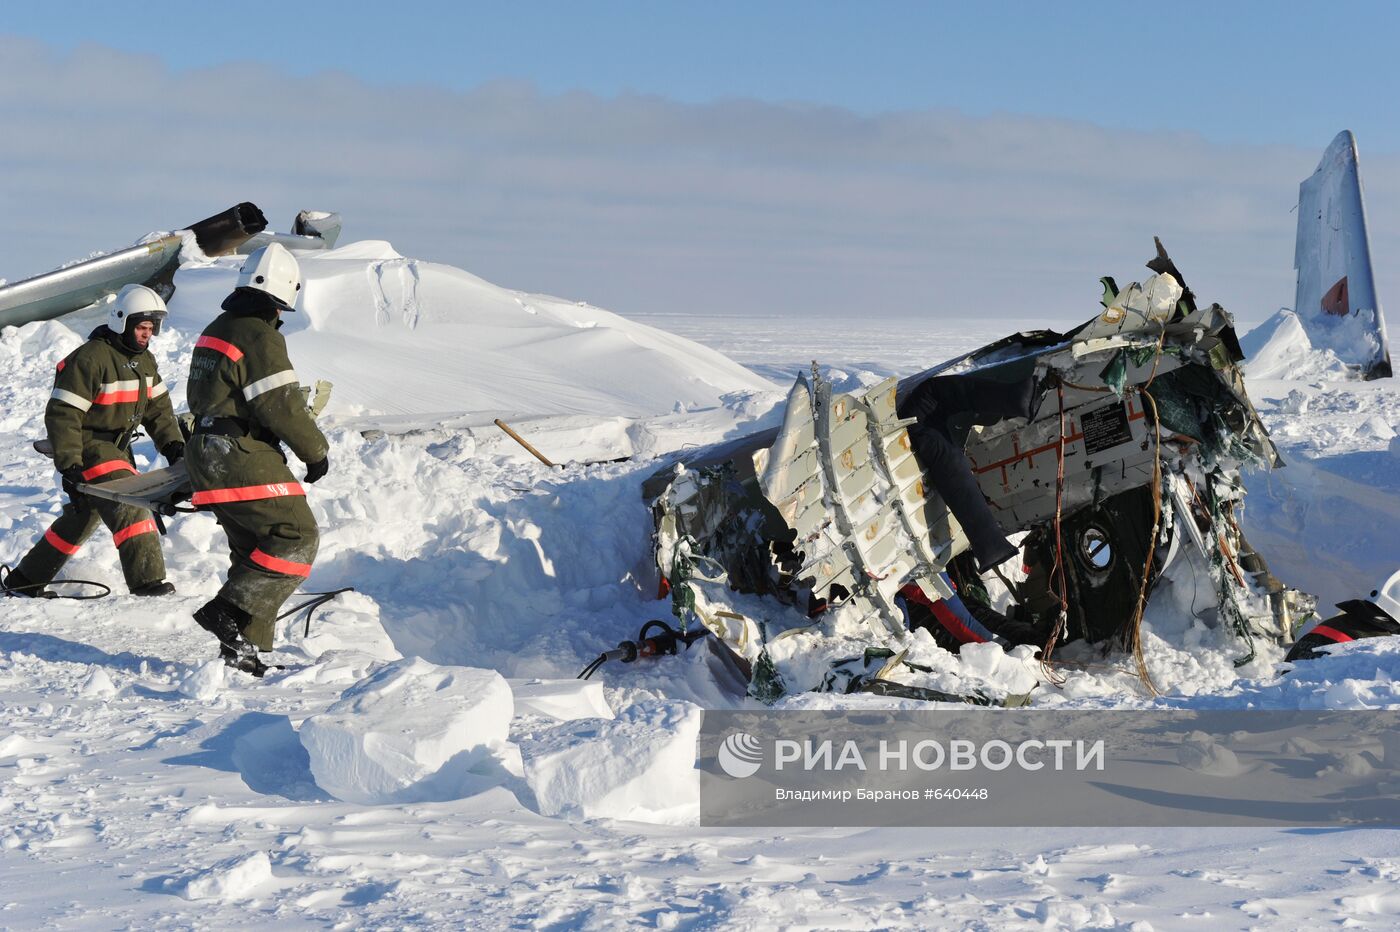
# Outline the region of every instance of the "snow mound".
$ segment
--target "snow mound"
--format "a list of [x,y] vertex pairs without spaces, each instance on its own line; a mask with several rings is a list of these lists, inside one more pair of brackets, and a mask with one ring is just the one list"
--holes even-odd
[[89,667],[88,673],[79,690],[79,696],[104,700],[110,699],[116,695],[118,690],[108,674],[102,667],[94,664]]
[[1184,738],[1177,754],[1178,761],[1183,767],[1196,772],[1213,776],[1228,777],[1238,776],[1246,771],[1235,753],[1211,736],[1203,732],[1192,732]]
[[663,824],[695,824],[699,813],[699,780],[695,765],[697,740],[701,723],[701,709],[693,704],[646,701],[625,707],[613,721],[583,720],[567,723],[525,738],[520,742],[526,777],[542,815],[584,818],[609,818]]
[[[284,315],[284,332],[304,386],[322,378],[335,383],[331,414],[362,416],[375,422],[432,415],[465,417],[462,423],[489,423],[495,417],[570,414],[635,416],[719,403],[720,396],[737,391],[772,390],[774,385],[712,349],[583,303],[507,290],[451,266],[405,258],[383,241],[362,241],[329,251],[297,253],[305,285],[297,313]],[[188,258],[176,274],[177,291],[171,303],[171,325],[196,332],[217,315],[222,300],[234,287],[241,256],[213,259]]]
[[[378,607],[368,598],[356,592],[346,592],[337,596],[336,600],[321,608],[315,615],[313,623],[307,625],[304,613],[295,613],[283,622],[278,633],[277,644],[298,646],[308,657],[325,658],[335,651],[355,651],[375,661],[396,661],[403,656],[394,646],[378,617]],[[293,596],[285,606],[289,609],[300,601],[300,596]],[[334,541],[327,549],[335,546]]]
[[1240,343],[1246,357],[1243,367],[1247,378],[1252,380],[1279,379],[1307,380],[1355,378],[1355,372],[1338,358],[1334,350],[1315,348],[1297,314],[1289,309],[1281,309],[1277,313],[1242,337]]
[[1396,431],[1382,418],[1378,416],[1371,416],[1364,421],[1358,431],[1362,438],[1377,440],[1388,443],[1397,436]]
[[200,872],[188,880],[180,894],[190,900],[212,900],[231,901],[248,898],[256,887],[272,878],[270,859],[265,852],[257,851],[249,855],[231,858],[220,862],[213,867]]
[[1256,691],[1260,706],[1307,709],[1360,709],[1395,708],[1400,705],[1400,637],[1382,637],[1330,645],[1323,657],[1280,665],[1281,677]]
[[226,684],[226,664],[221,658],[208,661],[187,673],[177,685],[178,692],[188,698],[198,701],[207,701],[216,697]]
[[999,684],[1009,693],[1025,693],[1035,688],[1038,682],[1036,674],[1037,665],[1033,656],[1033,649],[1023,645],[1015,648],[1009,653],[995,642],[962,645],[959,656],[968,676]]
[[367,804],[411,801],[450,794],[448,784],[490,760],[494,751],[503,751],[514,707],[510,686],[497,672],[475,668],[438,666],[415,657],[387,664],[345,691],[326,711],[307,720],[300,729],[300,738],[309,755],[311,769],[319,786],[341,800]]

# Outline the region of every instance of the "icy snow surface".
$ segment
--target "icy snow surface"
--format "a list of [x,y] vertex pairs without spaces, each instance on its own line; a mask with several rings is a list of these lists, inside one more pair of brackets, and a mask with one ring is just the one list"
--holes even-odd
[[[263,682],[224,669],[189,613],[218,589],[227,560],[220,531],[207,515],[176,518],[163,545],[177,597],[152,601],[126,596],[107,533],[101,529],[64,572],[117,587],[102,601],[0,601],[0,927],[743,927],[1213,928],[1390,927],[1400,906],[1400,838],[1390,831],[1182,830],[702,830],[694,827],[693,739],[698,709],[735,706],[703,651],[603,670],[587,685],[572,679],[586,663],[667,610],[642,588],[650,522],[637,486],[667,452],[767,425],[792,373],[819,359],[843,390],[918,369],[1025,326],[1071,327],[1080,320],[984,321],[940,328],[866,317],[859,333],[838,320],[622,318],[588,306],[505,291],[458,270],[398,257],[383,243],[357,243],[307,261],[306,308],[288,324],[290,351],[303,379],[337,383],[324,423],[332,444],[330,475],[309,491],[324,539],[307,591],[356,587],[318,613],[308,635],[299,616],[279,626],[276,670]],[[1286,582],[1337,598],[1354,597],[1400,559],[1395,526],[1400,514],[1400,388],[1332,380],[1252,381],[1251,391],[1290,466],[1250,480],[1247,530]],[[1200,594],[1165,584],[1145,627],[1145,652],[1162,697],[1146,700],[1125,657],[1066,653],[1065,684],[1035,691],[1040,707],[1371,708],[1400,706],[1400,644],[1364,641],[1278,677],[1276,649],[1237,671],[1238,642],[1192,617]],[[92,322],[69,319],[0,332],[0,562],[14,564],[52,519],[62,499],[48,463],[32,452],[55,362],[84,338]],[[179,409],[192,342],[234,279],[230,260],[183,268],[171,323],[155,348]],[[1026,664],[985,649],[968,661],[983,678],[1019,683]],[[564,468],[544,468],[489,423],[502,415]],[[787,708],[878,707],[892,700],[804,695],[785,700]],[[1204,747],[1200,767],[1229,767]]]
[[1320,596],[1325,606],[1366,593],[1395,570],[1400,560],[1400,483],[1400,393],[1393,378],[1360,383],[1330,350],[1315,350],[1292,311],[1281,311],[1240,340],[1250,357],[1245,366],[1250,393],[1287,465],[1283,470],[1247,476],[1246,532],[1280,578]]

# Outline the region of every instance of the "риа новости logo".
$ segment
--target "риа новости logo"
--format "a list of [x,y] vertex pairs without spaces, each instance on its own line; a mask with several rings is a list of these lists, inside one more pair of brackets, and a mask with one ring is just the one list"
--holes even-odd
[[751,776],[759,770],[763,758],[761,741],[748,733],[737,732],[726,736],[717,753],[717,759],[723,771],[730,776],[739,779]]

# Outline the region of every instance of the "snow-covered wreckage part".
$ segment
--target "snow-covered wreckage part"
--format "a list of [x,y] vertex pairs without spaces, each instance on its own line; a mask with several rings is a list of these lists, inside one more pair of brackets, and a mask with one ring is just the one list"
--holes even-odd
[[0,326],[19,326],[32,321],[52,319],[111,300],[126,284],[141,284],[151,288],[169,302],[175,291],[175,274],[184,262],[247,252],[274,241],[293,249],[314,250],[331,248],[342,226],[339,214],[321,211],[300,211],[294,222],[292,235],[266,232],[267,221],[261,210],[252,202],[244,202],[173,232],[151,233],[141,237],[133,246],[64,265],[58,269],[0,287]]
[[[1308,347],[1317,354],[1331,354],[1344,367],[1364,379],[1390,378],[1392,371],[1383,312],[1375,285],[1355,137],[1350,131],[1341,131],[1329,145],[1313,174],[1300,184],[1295,264],[1298,273],[1294,310],[1283,310],[1261,330],[1271,333],[1286,328],[1294,318],[1306,335]],[[1295,348],[1300,341],[1292,340],[1288,344]],[[1249,374],[1257,375],[1253,364]]]
[[[1283,642],[1312,608],[1308,597],[1282,587],[1244,537],[1235,516],[1244,501],[1240,469],[1282,464],[1248,396],[1238,364],[1243,358],[1229,314],[1216,303],[1201,308],[1159,242],[1148,279],[1121,288],[1105,277],[1101,313],[1070,332],[1022,332],[897,382],[893,377],[860,392],[836,392],[817,369],[796,379],[780,427],[691,452],[647,479],[642,492],[652,504],[658,583],[679,620],[706,626],[750,678],[749,694],[768,700],[800,690],[868,693],[1013,705],[1044,675],[1055,645],[1078,639],[1132,645],[1153,586],[1166,573],[1208,567],[1199,591],[1212,593],[1212,621],[1238,634],[1241,662],[1254,654],[1254,638]],[[976,482],[1004,530],[1019,542],[1015,556],[984,574],[971,558],[968,535],[940,497],[910,435],[919,423],[899,414],[910,395],[930,378],[965,376],[1036,386],[1029,414],[953,425]],[[1183,559],[1187,547],[1205,558]]]

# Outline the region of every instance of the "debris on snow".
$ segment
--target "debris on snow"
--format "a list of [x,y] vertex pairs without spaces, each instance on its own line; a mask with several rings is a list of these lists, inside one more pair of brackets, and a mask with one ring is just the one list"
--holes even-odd
[[[642,495],[652,506],[657,587],[670,594],[674,616],[712,631],[749,679],[748,695],[769,703],[792,691],[861,692],[980,704],[1021,704],[1037,679],[1030,675],[1004,695],[991,695],[976,683],[994,673],[1001,646],[1053,647],[1071,641],[1140,643],[1143,619],[1165,570],[1194,556],[1205,602],[1237,636],[1243,664],[1265,645],[1284,643],[1311,600],[1281,583],[1240,529],[1244,468],[1278,466],[1279,455],[1246,391],[1232,317],[1218,305],[1200,306],[1158,240],[1150,278],[1121,287],[1105,277],[1101,314],[1066,333],[1041,330],[1011,336],[901,380],[892,376],[861,392],[840,392],[815,364],[793,384],[780,425],[687,452],[642,483]],[[915,657],[914,630],[932,631],[942,654],[979,642],[990,650],[963,663],[969,684],[937,682],[953,672],[935,658]],[[982,539],[999,539],[997,571],[972,543],[978,523]],[[1147,661],[1137,654],[1138,673],[1149,695],[1155,691]],[[1015,546],[1003,535],[1022,533]]]

